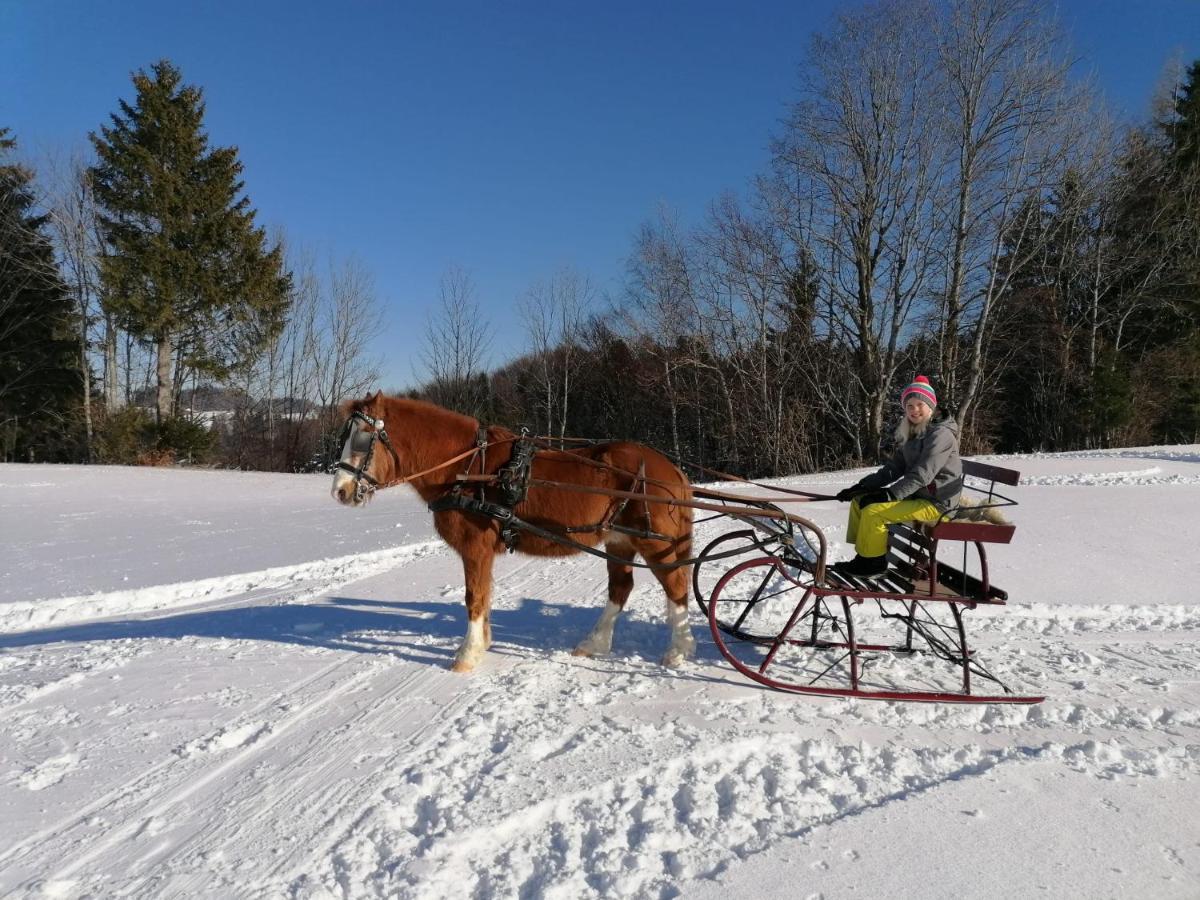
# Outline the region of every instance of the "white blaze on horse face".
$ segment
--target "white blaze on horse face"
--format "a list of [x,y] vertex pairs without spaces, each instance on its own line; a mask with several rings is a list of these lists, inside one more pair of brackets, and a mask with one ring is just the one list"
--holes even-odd
[[[345,469],[339,468],[334,471],[331,495],[335,500],[346,505],[358,506],[361,502],[356,493],[356,487],[354,479]],[[356,468],[361,462],[362,454],[353,453],[351,447],[358,424],[355,422],[344,444],[340,460]]]

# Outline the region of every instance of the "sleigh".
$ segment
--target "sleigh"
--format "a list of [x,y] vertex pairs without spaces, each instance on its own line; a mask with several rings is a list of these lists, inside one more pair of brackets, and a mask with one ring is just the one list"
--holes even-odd
[[[1012,524],[949,520],[933,524],[913,523],[890,526],[889,573],[877,578],[853,578],[827,566],[824,542],[814,525],[815,539],[806,545],[789,536],[773,542],[760,528],[721,535],[700,554],[694,573],[694,590],[720,652],[741,674],[768,687],[800,694],[925,702],[1033,704],[1045,697],[1013,693],[968,644],[965,613],[978,607],[1004,606],[1009,595],[991,581],[986,546],[1011,543],[1016,530]],[[997,485],[1016,485],[1019,472],[972,461],[963,461],[968,490],[984,498],[974,509],[1016,505],[998,493]],[[709,558],[739,543],[768,551],[723,570],[710,590]]]

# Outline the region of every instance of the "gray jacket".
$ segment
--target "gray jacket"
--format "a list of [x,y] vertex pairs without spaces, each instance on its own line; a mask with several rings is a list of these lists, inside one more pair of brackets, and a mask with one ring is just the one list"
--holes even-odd
[[911,438],[899,447],[883,467],[859,482],[860,486],[872,488],[887,487],[895,499],[923,499],[933,501],[942,511],[948,511],[957,505],[963,486],[962,466],[959,454],[959,430],[954,418],[938,410],[922,436]]

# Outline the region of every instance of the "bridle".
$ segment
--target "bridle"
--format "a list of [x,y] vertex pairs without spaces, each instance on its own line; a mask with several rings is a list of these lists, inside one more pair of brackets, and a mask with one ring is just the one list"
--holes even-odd
[[[381,487],[378,481],[367,472],[375,449],[376,442],[380,440],[398,463],[399,457],[388,437],[382,419],[371,418],[361,411],[355,410],[346,421],[339,438],[339,445],[344,447],[347,439],[351,440],[350,452],[363,454],[360,465],[356,467],[340,458],[332,467],[331,474],[341,469],[351,474],[354,478],[356,502],[360,502]],[[370,432],[354,426],[356,421],[370,427]]]

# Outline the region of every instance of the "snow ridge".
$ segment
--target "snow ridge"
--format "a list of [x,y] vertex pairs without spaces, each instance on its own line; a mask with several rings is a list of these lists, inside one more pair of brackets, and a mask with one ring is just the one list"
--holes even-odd
[[174,608],[201,602],[207,603],[252,592],[266,592],[281,588],[304,587],[306,582],[319,582],[316,591],[326,590],[333,584],[352,579],[368,577],[445,549],[444,543],[435,540],[403,545],[397,547],[218,577],[135,589],[68,597],[19,601],[0,605],[0,634],[96,619],[112,615],[144,613]]

